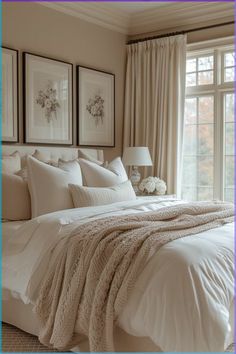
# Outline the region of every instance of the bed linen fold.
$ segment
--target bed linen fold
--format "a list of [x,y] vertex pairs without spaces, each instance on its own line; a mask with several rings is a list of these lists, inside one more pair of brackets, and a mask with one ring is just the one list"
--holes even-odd
[[50,266],[40,290],[39,296],[36,302],[35,310],[41,321],[40,339],[43,344],[61,349],[69,349],[78,343],[80,335],[89,337],[90,351],[114,351],[113,340],[113,326],[124,307],[138,275],[150,254],[157,251],[163,246],[170,242],[186,236],[195,235],[233,221],[234,210],[232,204],[198,202],[163,208],[157,211],[102,219],[79,225],[65,241],[60,244],[61,249],[54,261]]

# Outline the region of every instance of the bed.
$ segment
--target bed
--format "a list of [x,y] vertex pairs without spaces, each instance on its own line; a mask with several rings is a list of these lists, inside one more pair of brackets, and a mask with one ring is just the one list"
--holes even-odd
[[[147,260],[124,309],[119,316],[115,330],[115,351],[223,351],[233,342],[234,324],[233,317],[234,311],[233,246],[234,248],[233,224],[231,223],[192,236],[179,239],[165,245],[156,253],[150,255]],[[42,280],[53,250],[59,239],[70,233],[76,222],[81,224],[109,216],[119,216],[157,210],[166,207],[184,203],[173,197],[142,197],[130,202],[120,202],[100,207],[90,207],[64,210],[40,216],[30,221],[10,222],[3,223],[2,231],[3,241],[3,321],[38,336],[39,326],[37,317],[32,310]],[[49,154],[73,160],[77,155],[76,149],[51,148]],[[34,147],[16,147],[22,155],[33,152]],[[85,340],[72,350],[88,351],[88,344]],[[11,153],[17,149],[13,146],[3,147],[3,152]],[[101,157],[101,152],[93,151],[94,157]],[[47,237],[41,237],[46,233]]]

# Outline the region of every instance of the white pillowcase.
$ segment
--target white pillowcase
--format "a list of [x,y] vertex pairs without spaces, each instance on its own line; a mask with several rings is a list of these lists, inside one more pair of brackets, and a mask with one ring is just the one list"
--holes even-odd
[[103,165],[103,161],[98,160],[94,158],[80,149],[78,149],[78,154],[79,158],[82,158],[95,163],[99,165]]
[[47,154],[43,152],[36,149],[34,153],[32,155],[33,157],[42,162],[46,163],[55,167],[59,166],[58,165],[58,160],[52,160],[48,159],[48,158]]
[[69,184],[69,188],[72,196],[74,205],[76,208],[83,207],[95,206],[109,204],[117,202],[133,200],[136,199],[136,196],[130,181],[128,179],[127,181],[115,186],[105,188],[85,187],[72,184]]
[[20,153],[17,151],[16,151],[10,155],[2,155],[2,172],[4,173],[13,174],[19,172],[21,169],[21,160]]
[[31,197],[31,201],[32,217],[34,217],[56,211],[61,210],[73,208],[73,203],[68,186],[69,183],[76,184],[82,184],[82,181],[78,175],[78,169],[73,169],[69,172],[63,170],[46,164],[28,155],[27,163],[28,167],[28,183]]
[[79,164],[78,159],[67,161],[60,159],[58,161],[58,167],[63,170],[67,172],[77,173],[78,179],[78,184],[80,185],[84,184],[82,182],[82,175],[81,168]]
[[2,219],[13,221],[30,219],[31,213],[30,196],[27,183],[20,177],[16,175],[12,174],[7,174],[3,173],[2,176]]
[[93,162],[83,159],[79,159],[79,161],[81,168],[85,185],[89,187],[108,187],[113,186],[119,184],[128,180],[126,172],[120,157],[118,157],[108,164],[107,168],[102,167]]

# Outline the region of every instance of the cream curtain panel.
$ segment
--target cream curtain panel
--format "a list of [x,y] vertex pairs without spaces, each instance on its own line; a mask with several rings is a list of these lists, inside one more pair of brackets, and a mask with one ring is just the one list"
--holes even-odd
[[124,147],[131,146],[148,146],[152,157],[153,166],[144,169],[144,176],[152,175],[157,176],[165,180],[167,184],[167,192],[179,194],[181,182],[179,177],[181,174],[181,164],[185,89],[186,45],[186,35],[176,35],[178,36],[167,37],[128,45],[126,78],[125,99],[124,140]]

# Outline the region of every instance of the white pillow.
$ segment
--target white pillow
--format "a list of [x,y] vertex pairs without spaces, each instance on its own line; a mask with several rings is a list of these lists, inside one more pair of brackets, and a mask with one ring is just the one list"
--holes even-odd
[[80,149],[78,149],[78,154],[79,158],[82,158],[95,163],[99,165],[103,165],[103,161],[98,160],[94,158]]
[[90,161],[83,159],[79,159],[79,161],[81,168],[85,184],[90,187],[108,187],[116,185],[123,182],[127,181],[128,179],[125,169],[120,158],[120,156],[108,164],[107,168],[102,167]]
[[2,218],[10,221],[23,220],[30,219],[31,215],[30,194],[29,195],[28,184],[22,178],[16,175],[12,174],[7,174],[3,173],[2,176]]
[[10,155],[2,155],[2,172],[4,173],[13,174],[19,172],[21,169],[21,159],[20,155],[18,151],[16,151]]
[[28,169],[28,183],[31,197],[31,201],[32,217],[34,217],[52,212],[59,210],[68,209],[73,208],[73,203],[68,186],[69,183],[77,184],[81,184],[82,182],[78,175],[78,170],[76,169],[72,170],[69,172],[63,170],[56,167],[51,166],[40,161],[28,155],[27,161]]
[[136,199],[136,196],[130,181],[128,179],[127,181],[115,186],[105,188],[85,187],[72,184],[69,184],[69,188],[73,199],[74,206],[77,208],[82,207],[95,206],[109,204],[117,202],[133,200]]
[[56,160],[51,160],[49,159],[47,154],[43,152],[36,149],[34,153],[32,155],[33,157],[42,162],[46,163],[55,167],[59,166],[58,165],[58,161]]
[[63,170],[69,172],[77,173],[78,179],[78,184],[80,185],[84,184],[82,182],[82,175],[81,168],[79,164],[78,159],[67,161],[65,161],[61,159],[59,159],[58,162],[58,167]]

